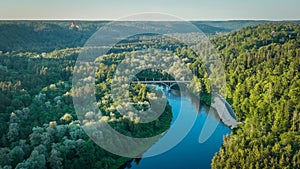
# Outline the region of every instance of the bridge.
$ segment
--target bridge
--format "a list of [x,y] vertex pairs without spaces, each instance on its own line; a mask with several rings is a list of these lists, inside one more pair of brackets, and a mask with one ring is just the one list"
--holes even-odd
[[132,81],[132,83],[137,84],[135,83],[148,84],[162,84],[166,86],[167,90],[169,90],[174,86],[177,84],[187,84],[191,82],[192,81],[184,81],[168,80],[146,80],[146,79],[143,81]]

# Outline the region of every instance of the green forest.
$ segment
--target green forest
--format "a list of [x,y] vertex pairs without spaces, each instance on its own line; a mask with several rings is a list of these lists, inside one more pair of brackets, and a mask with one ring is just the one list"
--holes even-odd
[[[1,57],[1,122],[1,136],[0,163],[2,168],[81,168],[83,164],[86,168],[118,168],[130,159],[118,156],[110,153],[101,148],[90,139],[83,130],[74,110],[72,97],[79,93],[71,90],[72,80],[71,76],[74,69],[75,60],[78,54],[78,49],[68,49],[58,50],[38,56],[34,53],[29,52],[14,54],[2,54]],[[115,65],[120,60],[119,56],[110,56],[104,59],[106,66],[102,66],[98,69],[95,94],[98,98],[99,108],[104,114],[99,120],[109,122],[112,127],[126,135],[138,137],[145,137],[154,136],[162,133],[169,128],[172,115],[168,106],[165,111],[157,120],[147,124],[140,124],[138,118],[135,114],[130,114],[129,109],[126,115],[120,115],[116,109],[116,104],[112,105],[112,100],[108,92]],[[145,85],[139,84],[134,84],[130,90],[130,98],[134,103],[138,103],[138,110],[147,109],[149,106],[149,100],[145,97],[150,94],[154,99],[157,98],[155,93],[151,92]],[[99,118],[95,112],[87,112],[85,115],[85,121],[83,125],[91,125],[94,119]],[[84,88],[84,92],[90,90],[89,88]]]
[[238,119],[247,123],[236,130],[231,135],[224,138],[224,144],[219,153],[215,155],[211,166],[215,168],[300,168],[300,113],[299,115],[300,104],[300,27],[299,23],[278,23],[276,24],[271,24],[248,27],[236,32],[234,32],[222,37],[213,39],[213,42],[218,50],[225,66],[227,82],[227,96],[233,108]]
[[[127,162],[130,158],[121,157],[108,152],[97,145],[85,132],[82,126],[91,126],[96,123],[106,122],[115,129],[124,135],[136,137],[146,137],[159,135],[169,128],[172,118],[171,108],[168,104],[164,112],[154,121],[147,123],[140,123],[140,118],[150,105],[150,98],[160,103],[162,94],[143,84],[138,83],[129,85],[126,95],[129,102],[133,104],[138,113],[123,105],[122,98],[112,98],[110,91],[115,81],[129,80],[124,77],[114,78],[118,64],[123,60],[138,65],[145,60],[151,60],[150,56],[141,54],[137,51],[147,49],[154,54],[158,52],[154,48],[165,51],[161,63],[178,59],[187,64],[189,69],[193,71],[194,75],[192,82],[186,87],[195,94],[201,96],[199,100],[208,106],[211,102],[211,85],[205,65],[192,49],[171,39],[162,39],[156,35],[150,36],[131,37],[127,42],[120,42],[104,56],[97,58],[97,70],[95,74],[95,91],[86,86],[77,90],[72,90],[72,76],[75,70],[80,72],[88,71],[83,68],[76,68],[75,64],[85,42],[96,31],[107,22],[75,22],[78,26],[72,27],[70,21],[0,21],[0,164],[0,168],[6,169],[15,168],[21,169],[26,168],[83,168],[118,168]],[[207,34],[225,68],[226,80],[226,98],[233,108],[238,121],[246,122],[232,131],[230,135],[224,137],[224,143],[212,160],[212,168],[220,169],[227,168],[291,168],[300,168],[300,26],[299,22],[237,22],[193,22],[197,27]],[[97,100],[96,104],[103,114],[99,116],[96,112],[86,112],[80,119],[75,112],[72,98],[87,93],[94,93]],[[182,67],[179,63],[175,63],[174,67],[169,68],[176,72],[173,76],[167,71],[149,69],[141,72],[135,77],[140,80],[147,78],[152,79],[167,79],[182,78],[182,69],[175,69],[175,65]],[[126,112],[121,115],[118,111],[119,104],[125,107]],[[132,54],[140,57],[130,61]],[[90,81],[88,77],[79,82]],[[185,38],[193,37],[192,33]],[[122,91],[122,86],[116,88]],[[131,70],[123,70],[130,73]]]

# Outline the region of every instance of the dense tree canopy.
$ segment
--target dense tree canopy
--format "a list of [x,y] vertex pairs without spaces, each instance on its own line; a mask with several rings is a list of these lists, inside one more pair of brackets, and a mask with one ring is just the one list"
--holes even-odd
[[228,98],[232,103],[232,105],[239,120],[245,121],[246,123],[229,136],[225,137],[224,142],[224,146],[214,158],[212,162],[212,168],[300,168],[300,116],[299,112],[300,108],[300,38],[299,23],[282,23],[280,24],[272,24],[249,27],[222,37],[214,39],[214,43],[220,52],[222,59],[226,66],[226,70],[228,86]]
[[[171,71],[155,69],[146,69],[138,73],[135,78],[142,80],[149,78],[156,80],[178,78],[184,80],[183,62],[194,74],[191,82],[187,87],[190,91],[198,96],[203,103],[210,104],[212,93],[221,79],[214,79],[218,82],[211,82],[208,71],[218,71],[219,68],[204,63],[192,49],[173,39],[162,38],[157,35],[141,35],[129,38],[113,47],[107,54],[97,59],[97,70],[95,74],[95,92],[88,86],[84,86],[75,91],[71,89],[75,63],[82,46],[89,36],[101,26],[104,22],[76,22],[80,27],[70,27],[70,22],[20,22],[0,21],[0,28],[0,134],[0,168],[80,168],[84,166],[88,168],[117,168],[130,159],[114,155],[97,146],[84,132],[82,125],[90,126],[96,122],[108,122],[113,128],[127,136],[146,137],[157,135],[168,129],[172,118],[171,109],[168,105],[163,114],[153,121],[145,124],[140,122],[143,114],[150,106],[150,99],[161,102],[162,93],[156,91],[152,88],[140,83],[131,84],[124,95],[128,96],[127,100],[133,107],[128,104],[123,104],[121,97],[112,98],[111,89],[116,87],[114,82],[128,81],[128,77],[119,76],[115,78],[117,66],[124,59],[127,64],[146,67],[143,61],[153,59],[149,56],[138,52],[140,50],[149,50],[148,53],[155,55],[160,50],[161,60],[156,57],[157,66],[162,66],[166,62],[175,64],[170,66]],[[232,134],[224,138],[224,144],[212,161],[212,168],[300,168],[300,117],[299,113],[300,105],[300,48],[300,36],[299,23],[286,23],[281,22],[264,25],[252,26],[221,36],[212,37],[212,41],[220,55],[221,60],[225,66],[227,87],[226,95],[234,110],[239,121],[245,121],[245,124],[234,130]],[[97,105],[103,114],[101,116],[95,111],[87,111],[79,118],[75,112],[71,98],[84,93],[91,93],[96,95]],[[215,36],[216,32],[225,32],[230,30],[196,23],[198,27]],[[92,66],[88,65],[75,71],[83,72]],[[84,84],[93,78],[85,77],[80,81]],[[193,38],[194,34],[184,34],[184,38]],[[121,115],[118,110],[122,105],[125,113]],[[225,25],[217,22],[209,24],[216,26]],[[132,74],[132,69],[125,69],[125,73]],[[227,25],[227,28],[233,29],[234,25]],[[122,91],[123,86],[116,89]],[[209,44],[203,43],[204,48]],[[128,56],[137,56],[132,58]]]

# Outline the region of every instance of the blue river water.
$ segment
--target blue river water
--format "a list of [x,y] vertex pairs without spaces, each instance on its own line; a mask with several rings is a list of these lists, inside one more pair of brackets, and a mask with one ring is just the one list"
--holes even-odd
[[[131,162],[127,164],[127,169],[195,169],[207,169],[211,168],[211,161],[214,155],[214,154],[218,152],[223,142],[223,137],[231,132],[228,127],[221,123],[217,115],[213,116],[208,116],[208,110],[198,102],[190,96],[175,96],[169,93],[166,96],[169,102],[172,107],[173,119],[171,126],[167,134],[163,137],[156,143],[152,147],[154,147],[164,141],[164,137],[170,133],[176,133],[178,129],[175,125],[179,113],[184,113],[185,117],[190,118],[194,118],[195,120],[194,124],[191,129],[181,142],[167,152],[151,157],[141,157],[140,159],[136,159]],[[209,119],[206,118],[213,118],[208,120],[212,123],[218,123],[217,127],[209,139],[205,142],[200,144],[198,140],[205,121]],[[189,125],[189,118],[187,121],[177,125]],[[181,106],[185,106],[183,110],[181,110]],[[147,155],[147,152],[143,153]],[[151,148],[150,149],[147,151],[151,151]]]

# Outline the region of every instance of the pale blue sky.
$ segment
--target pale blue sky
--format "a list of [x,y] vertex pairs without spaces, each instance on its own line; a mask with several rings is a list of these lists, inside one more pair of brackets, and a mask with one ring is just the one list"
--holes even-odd
[[112,20],[136,13],[145,12],[159,12],[171,14],[187,20],[218,20],[241,19],[255,19],[288,20],[300,20],[300,0],[227,0],[0,0],[0,19],[86,19],[91,20],[112,19]]

